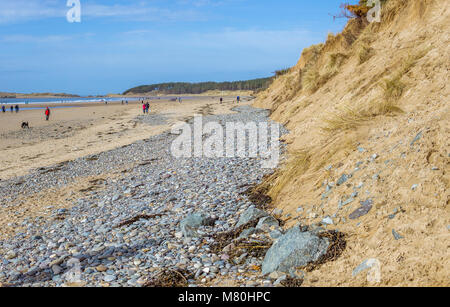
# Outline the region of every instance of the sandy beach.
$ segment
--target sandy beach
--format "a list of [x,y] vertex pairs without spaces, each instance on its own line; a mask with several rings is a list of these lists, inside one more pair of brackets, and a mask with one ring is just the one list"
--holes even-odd
[[[119,102],[105,104],[101,103],[66,104],[62,109],[60,104],[49,105],[52,113],[49,122],[45,121],[44,110],[23,110],[18,113],[0,113],[0,149],[2,153],[1,162],[3,167],[0,171],[0,180],[26,174],[30,170],[63,162],[117,148],[160,133],[168,129],[177,121],[185,121],[196,113],[205,115],[227,113],[236,103],[233,97],[225,97],[223,105],[219,103],[219,98],[214,96],[186,99],[181,103],[171,101],[163,97],[150,101],[151,116],[157,114],[164,116],[165,120],[164,124],[149,125],[137,119],[142,113],[141,103],[137,101],[130,101],[128,105],[123,105]],[[30,129],[21,129],[21,122],[29,122]],[[34,105],[25,107],[42,108],[47,105]]]

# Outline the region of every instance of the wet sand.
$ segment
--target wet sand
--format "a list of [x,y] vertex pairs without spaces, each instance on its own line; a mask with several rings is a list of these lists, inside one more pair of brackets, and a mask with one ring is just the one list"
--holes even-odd
[[[187,120],[195,114],[219,114],[228,113],[236,104],[233,97],[225,97],[224,103],[220,105],[218,97],[196,97],[192,99],[184,99],[182,104],[162,98],[150,101],[152,115],[158,114],[166,119],[164,123],[138,120],[142,112],[141,103],[137,101],[130,101],[128,105],[117,102],[105,104],[101,103],[64,104],[64,108],[52,108],[62,104],[49,105],[51,109],[51,117],[49,121],[45,121],[44,110],[23,110],[18,113],[0,113],[0,145],[2,166],[0,173],[1,180],[26,174],[32,169],[48,166],[124,146],[160,133],[171,128],[175,122]],[[30,129],[21,129],[21,122],[29,122]],[[20,107],[39,108],[47,105],[24,105]],[[240,104],[249,104],[245,102]]]

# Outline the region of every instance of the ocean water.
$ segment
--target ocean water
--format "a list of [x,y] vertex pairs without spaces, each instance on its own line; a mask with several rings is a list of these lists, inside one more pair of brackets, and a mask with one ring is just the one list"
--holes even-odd
[[[132,97],[122,98],[99,98],[87,97],[65,98],[32,98],[28,99],[22,98],[0,98],[0,104],[16,105],[17,104],[21,105],[44,104],[53,104],[76,103],[91,103],[96,102],[101,103],[106,101],[108,102],[127,101],[138,101],[144,99],[156,100],[163,99],[175,99],[179,97],[173,96],[167,97],[140,97],[136,98]],[[188,99],[192,99],[195,97],[183,96],[181,98],[184,100]]]
[[69,103],[83,103],[102,102],[106,101],[111,102],[126,100],[131,101],[137,101],[143,98],[103,98],[81,97],[77,97],[75,98],[32,98],[28,99],[22,98],[0,98],[0,104],[16,105],[17,104],[21,105],[38,104],[49,104],[62,103],[60,104]]

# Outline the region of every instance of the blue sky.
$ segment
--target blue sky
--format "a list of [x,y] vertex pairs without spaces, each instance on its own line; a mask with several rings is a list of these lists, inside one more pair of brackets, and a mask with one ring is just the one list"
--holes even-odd
[[81,0],[81,23],[69,23],[66,18],[68,0],[0,0],[0,91],[17,92],[65,92],[85,95],[92,94],[118,93],[138,85],[171,81],[184,81],[189,82],[242,80],[270,76],[274,70],[292,66],[297,62],[302,49],[312,44],[324,41],[328,33],[341,31],[346,21],[342,19],[333,20],[330,14],[338,14],[342,0],[324,0],[320,1],[300,0]]

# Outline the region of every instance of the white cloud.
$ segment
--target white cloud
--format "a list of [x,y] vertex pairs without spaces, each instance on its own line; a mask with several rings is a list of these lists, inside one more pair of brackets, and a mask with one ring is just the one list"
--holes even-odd
[[[101,4],[93,2],[84,2],[81,0],[81,6],[82,18],[123,18],[135,20],[157,21],[166,20],[170,21],[182,19],[185,20],[201,20],[206,18],[193,9],[187,9],[171,10],[154,6],[148,1],[143,1],[127,4]],[[19,23],[34,20],[38,20],[50,18],[65,18],[68,8],[65,0],[0,0],[0,23]]]
[[0,0],[0,23],[20,22],[35,19],[41,19],[59,16],[64,17],[67,10],[66,8],[57,5],[57,3],[53,0]]

